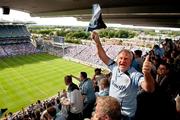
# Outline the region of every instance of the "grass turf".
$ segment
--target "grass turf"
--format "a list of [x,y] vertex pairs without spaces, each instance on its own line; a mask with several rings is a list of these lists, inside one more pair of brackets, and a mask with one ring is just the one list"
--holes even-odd
[[79,72],[84,71],[88,73],[88,77],[92,77],[93,72],[93,68],[80,64],[73,62],[67,61],[61,58],[45,54],[34,54],[36,55],[20,56],[13,57],[7,58],[1,58],[0,61],[0,108],[8,108],[8,111],[15,112],[19,110],[21,110],[22,107],[26,107],[31,104],[36,102],[39,98],[41,100],[46,99],[54,95],[59,91],[65,88],[64,80],[64,76],[68,74],[72,74],[78,76],[79,76]]

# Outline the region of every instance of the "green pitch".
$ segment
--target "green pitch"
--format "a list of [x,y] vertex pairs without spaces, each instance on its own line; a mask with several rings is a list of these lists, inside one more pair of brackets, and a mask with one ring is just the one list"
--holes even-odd
[[69,74],[73,74],[74,75],[79,76],[79,72],[84,71],[88,73],[88,77],[92,77],[93,72],[93,68],[80,64],[73,62],[67,61],[61,58],[45,54],[35,54],[37,55],[19,56],[7,58],[1,58],[0,61],[0,108],[8,108],[8,111],[14,112],[20,110],[21,110],[22,107],[26,107],[33,103],[35,103],[38,99],[43,100],[48,98],[57,94],[57,92],[65,88],[66,88],[64,82],[64,76]]

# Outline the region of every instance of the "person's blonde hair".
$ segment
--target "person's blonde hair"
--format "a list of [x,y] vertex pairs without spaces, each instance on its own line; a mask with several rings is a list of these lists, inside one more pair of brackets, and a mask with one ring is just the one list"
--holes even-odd
[[107,78],[102,78],[100,81],[99,85],[102,86],[100,85],[104,85],[105,88],[108,88],[109,86],[109,82]]
[[107,115],[113,120],[120,120],[121,118],[121,108],[120,104],[116,98],[109,96],[100,96],[99,98],[98,96],[96,103],[99,107],[101,112],[105,115]]

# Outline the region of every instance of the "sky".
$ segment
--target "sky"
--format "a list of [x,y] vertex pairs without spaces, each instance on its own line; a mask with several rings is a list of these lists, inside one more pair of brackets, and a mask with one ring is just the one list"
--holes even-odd
[[14,22],[12,21],[16,22],[14,21],[30,22],[34,22],[38,25],[74,25],[87,26],[88,24],[88,22],[81,22],[76,20],[76,18],[70,17],[64,17],[48,18],[32,17],[31,17],[29,13],[21,12],[22,11],[11,10],[9,15],[3,15],[2,12],[2,8],[0,11],[0,21],[9,21]]
[[[79,21],[75,18],[73,17],[62,17],[48,18],[32,17],[31,17],[29,13],[21,12],[22,11],[12,10],[12,8],[9,15],[3,15],[1,7],[0,9],[0,21],[8,21],[13,22],[17,21],[26,22],[31,22],[29,21],[36,23],[38,25],[54,25],[71,26],[88,26],[89,22],[85,22]],[[109,27],[117,27],[134,28],[151,29],[155,29],[156,31],[161,30],[167,30],[180,31],[180,29],[178,28],[171,28],[157,27],[153,27],[137,26],[129,25],[113,24],[105,24]]]

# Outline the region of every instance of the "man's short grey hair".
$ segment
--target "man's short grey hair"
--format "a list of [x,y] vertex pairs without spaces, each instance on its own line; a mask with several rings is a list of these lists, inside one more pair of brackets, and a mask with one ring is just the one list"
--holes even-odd
[[127,49],[121,49],[123,50],[119,51],[118,55],[123,52],[128,53],[130,55],[131,59],[132,62],[133,58],[133,52]]

